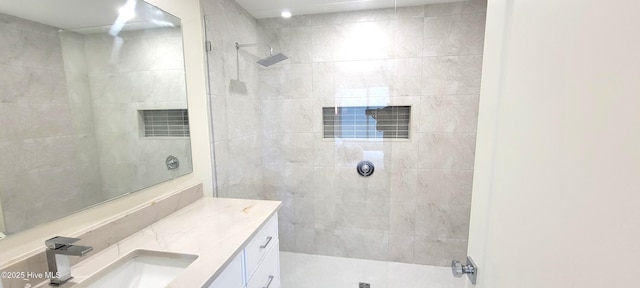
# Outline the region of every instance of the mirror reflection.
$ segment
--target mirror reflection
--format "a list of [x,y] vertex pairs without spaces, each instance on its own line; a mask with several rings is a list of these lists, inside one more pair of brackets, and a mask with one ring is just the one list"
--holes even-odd
[[192,172],[181,28],[179,19],[145,2],[136,0],[74,0],[48,1],[26,0],[0,4],[0,162],[0,238],[53,220],[97,204]]

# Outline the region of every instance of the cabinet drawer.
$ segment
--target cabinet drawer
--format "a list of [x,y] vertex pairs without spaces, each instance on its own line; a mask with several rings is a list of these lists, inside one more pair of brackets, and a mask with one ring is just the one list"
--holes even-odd
[[250,279],[255,272],[260,263],[271,249],[273,247],[278,245],[278,220],[277,214],[267,221],[267,222],[249,243],[245,248],[247,278]]
[[279,250],[277,245],[280,243],[276,240],[273,247],[269,251],[265,257],[264,261],[262,261],[254,275],[248,283],[247,288],[280,288],[280,280],[279,257]]
[[221,274],[220,273],[209,287],[210,288],[237,288],[244,287],[244,279],[243,262],[242,251],[235,256],[235,257],[224,269]]

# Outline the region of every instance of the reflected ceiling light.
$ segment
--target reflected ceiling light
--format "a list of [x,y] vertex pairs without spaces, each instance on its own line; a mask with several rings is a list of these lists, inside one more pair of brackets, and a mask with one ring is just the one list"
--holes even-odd
[[284,10],[281,14],[281,16],[284,18],[290,18],[292,15],[290,11],[285,10],[285,12]]

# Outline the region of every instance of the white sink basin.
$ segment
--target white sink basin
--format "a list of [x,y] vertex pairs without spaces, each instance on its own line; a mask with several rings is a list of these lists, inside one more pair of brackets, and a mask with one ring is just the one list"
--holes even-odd
[[74,287],[88,287],[93,288],[100,287],[111,288],[116,287],[120,288],[149,287],[157,288],[166,286],[199,256],[188,254],[184,254],[144,250],[135,250],[120,259]]

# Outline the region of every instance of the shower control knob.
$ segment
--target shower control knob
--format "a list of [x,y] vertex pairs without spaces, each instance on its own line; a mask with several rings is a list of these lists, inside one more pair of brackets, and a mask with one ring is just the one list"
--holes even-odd
[[367,177],[373,174],[374,170],[374,166],[372,162],[368,161],[360,161],[357,166],[357,170],[358,174],[364,177]]

